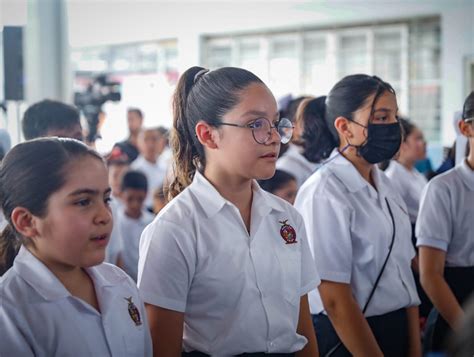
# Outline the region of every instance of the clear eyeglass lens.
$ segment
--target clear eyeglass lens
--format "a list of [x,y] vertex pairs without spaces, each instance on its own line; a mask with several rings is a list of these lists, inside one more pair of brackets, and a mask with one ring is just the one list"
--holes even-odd
[[290,120],[286,118],[282,118],[279,122],[278,127],[278,131],[281,138],[281,143],[286,144],[290,141],[293,133],[293,126]]
[[257,142],[257,143],[264,144],[266,143],[271,135],[271,130],[270,123],[268,120],[261,118],[263,119],[257,119],[253,124],[253,129],[254,137]]
[[[270,121],[266,119],[262,118],[263,119],[257,119],[253,124],[253,131],[254,137],[257,143],[264,144],[271,138],[272,132],[271,134],[272,127]],[[282,118],[278,123],[277,129],[281,139],[281,143],[285,144],[289,142],[292,136],[293,130],[293,126],[290,120],[286,118]]]

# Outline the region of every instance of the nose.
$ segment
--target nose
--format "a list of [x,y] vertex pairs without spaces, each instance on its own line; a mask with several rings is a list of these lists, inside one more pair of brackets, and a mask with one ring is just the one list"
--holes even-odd
[[100,204],[100,208],[99,206],[95,218],[95,223],[97,224],[106,225],[112,222],[113,222],[113,218],[110,206],[104,202],[105,203]]
[[281,142],[281,137],[278,131],[278,127],[274,125],[272,125],[270,126],[268,141],[264,144],[268,145]]

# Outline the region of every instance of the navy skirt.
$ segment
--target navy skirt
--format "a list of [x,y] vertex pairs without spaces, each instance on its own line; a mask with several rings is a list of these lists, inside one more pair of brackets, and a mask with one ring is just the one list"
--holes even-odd
[[[405,308],[386,314],[367,318],[368,323],[385,357],[406,357],[408,350],[408,320]],[[320,356],[323,357],[338,344],[340,340],[328,316],[321,313],[312,316],[317,339]],[[330,356],[334,357],[350,357],[352,355],[342,343],[339,348]]]

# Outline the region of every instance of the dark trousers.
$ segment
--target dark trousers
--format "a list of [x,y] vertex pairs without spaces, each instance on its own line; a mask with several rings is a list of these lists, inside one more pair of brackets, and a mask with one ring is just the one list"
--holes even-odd
[[[459,303],[462,305],[474,291],[474,267],[446,267],[444,274],[445,279]],[[452,331],[449,325],[439,314],[434,326],[431,350],[434,351],[442,351],[446,350],[447,340]]]
[[[406,357],[408,349],[408,323],[406,309],[402,309],[386,314],[367,318],[368,323],[385,357]],[[317,339],[320,356],[323,357],[338,344],[340,340],[332,324],[327,316],[323,314],[312,315]],[[353,356],[342,343],[341,346],[330,356],[335,357],[348,357]]]

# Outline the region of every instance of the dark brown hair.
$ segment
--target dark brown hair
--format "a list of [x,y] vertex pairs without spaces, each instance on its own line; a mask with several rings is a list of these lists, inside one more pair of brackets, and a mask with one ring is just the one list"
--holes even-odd
[[12,211],[17,207],[23,207],[29,210],[34,216],[43,217],[47,214],[48,201],[50,196],[57,191],[65,184],[68,168],[75,160],[86,156],[90,156],[102,161],[102,157],[96,152],[77,140],[62,138],[42,138],[19,144],[12,148],[5,157],[0,166],[0,200],[3,213],[8,222],[7,226],[0,235],[0,275],[10,268],[20,246],[24,239],[15,229],[11,220]]
[[206,161],[204,150],[195,133],[195,126],[200,120],[212,125],[219,125],[222,117],[239,103],[241,92],[252,83],[263,83],[256,75],[244,69],[231,67],[226,67],[211,71],[201,67],[191,67],[181,75],[173,97],[173,127],[171,131],[171,145],[173,152],[174,181],[170,184],[168,195],[170,199],[174,197],[191,183],[197,169],[204,169]]

